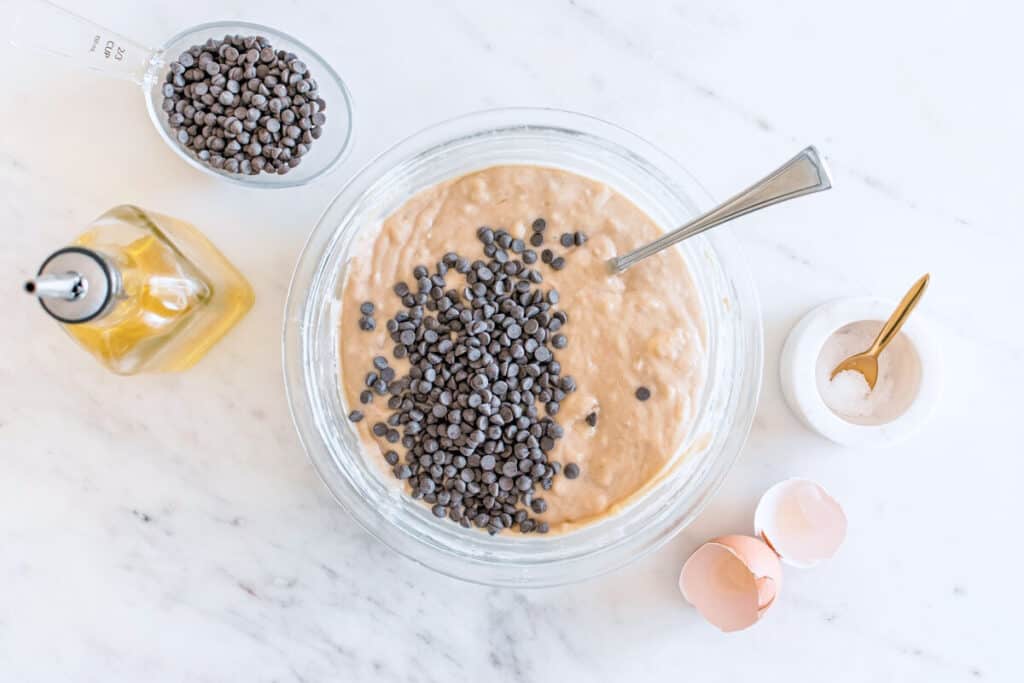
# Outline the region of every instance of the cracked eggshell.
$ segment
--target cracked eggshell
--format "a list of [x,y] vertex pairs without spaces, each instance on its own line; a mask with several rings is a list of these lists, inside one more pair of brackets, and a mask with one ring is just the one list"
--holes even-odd
[[730,535],[713,539],[696,550],[683,566],[679,580],[679,587],[685,599],[696,607],[704,618],[722,631],[729,632],[744,629],[756,623],[773,604],[781,588],[782,570],[777,554],[760,539],[739,535]]
[[818,483],[804,479],[790,479],[778,483],[767,490],[759,502],[755,512],[754,523],[756,534],[775,551],[786,564],[800,568],[809,568],[834,555],[844,540],[847,527],[847,519],[841,507]]

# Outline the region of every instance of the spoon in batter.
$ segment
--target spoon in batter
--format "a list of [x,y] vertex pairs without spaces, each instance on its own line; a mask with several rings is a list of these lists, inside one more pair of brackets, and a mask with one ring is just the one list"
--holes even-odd
[[623,255],[614,257],[608,261],[612,273],[620,273],[640,261],[686,239],[739,217],[777,203],[832,188],[831,174],[815,146],[809,146],[780,167],[748,188],[711,210],[654,241]]

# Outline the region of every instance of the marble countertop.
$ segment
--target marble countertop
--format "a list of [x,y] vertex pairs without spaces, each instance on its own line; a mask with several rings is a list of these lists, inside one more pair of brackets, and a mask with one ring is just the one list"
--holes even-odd
[[[1024,377],[1024,331],[1019,304],[1024,195],[1016,185],[1024,98],[1009,69],[1020,62],[1021,7],[1002,2],[751,3],[740,0],[658,2],[285,2],[227,0],[204,5],[122,0],[63,0],[68,7],[152,45],[191,23],[232,17],[278,26],[315,46],[348,81],[356,100],[357,143],[345,166],[323,182],[287,192],[260,193],[217,182],[184,165],[152,131],[137,88],[4,46],[0,113],[0,190],[5,240],[0,266],[9,300],[0,346],[0,677],[5,681],[656,681],[1020,681],[1020,534],[1022,458],[1015,427]],[[707,512],[662,550],[611,576],[557,589],[512,592],[458,583],[405,561],[360,530],[320,484],[294,435],[282,388],[279,323],[291,268],[311,226],[331,196],[363,162],[415,129],[460,113],[500,105],[544,105],[592,113],[637,131],[680,159],[716,197],[723,197],[811,142],[826,152],[836,179],[834,191],[757,214],[730,228],[745,248],[762,295],[766,336],[765,384],[753,432],[738,465]],[[244,322],[192,371],[181,375],[117,378],[90,361],[17,288],[49,251],[102,211],[128,201],[197,223],[253,281],[259,302]],[[908,444],[885,452],[840,448],[803,429],[782,401],[777,373],[779,348],[789,327],[810,307],[839,295],[872,294],[896,298],[925,270],[934,277],[921,309],[937,329],[946,361],[946,393],[929,428]],[[717,534],[749,531],[753,507],[763,489],[789,475],[820,480],[843,503],[850,520],[849,538],[837,558],[811,571],[788,571],[781,601],[755,629],[726,636],[709,627],[680,597],[674,585],[681,562],[699,543]]]

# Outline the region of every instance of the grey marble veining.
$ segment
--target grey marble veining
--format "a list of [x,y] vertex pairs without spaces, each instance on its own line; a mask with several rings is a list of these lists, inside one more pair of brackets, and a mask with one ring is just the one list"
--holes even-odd
[[[1020,7],[995,0],[952,7],[922,2],[857,4],[599,1],[307,3],[229,0],[201,6],[119,0],[64,0],[66,6],[152,45],[200,20],[239,18],[278,26],[315,46],[345,77],[356,98],[357,143],[345,166],[323,182],[284,193],[258,193],[217,183],[182,164],[153,133],[138,90],[5,45],[0,125],[0,195],[5,217],[0,265],[10,298],[0,348],[0,680],[24,683],[59,681],[592,681],[647,680],[1017,681],[1024,671],[1016,657],[1021,463],[1017,429],[1024,360],[1019,299],[1024,195],[1015,186],[1024,100],[1018,87]],[[303,454],[287,413],[280,367],[280,318],[292,265],[319,212],[351,173],[394,141],[430,123],[477,108],[538,104],[589,112],[633,129],[677,157],[715,195],[724,197],[812,141],[826,151],[837,181],[831,193],[771,209],[728,228],[742,241],[761,292],[766,334],[765,386],[753,432],[741,460],[708,510],[665,548],[621,571],[583,584],[537,591],[496,590],[447,579],[402,559],[363,532],[329,497]],[[76,349],[17,287],[46,253],[108,207],[128,201],[197,223],[253,281],[259,302],[240,326],[188,374],[125,379],[109,376]],[[896,297],[925,270],[934,278],[921,309],[936,326],[947,362],[947,393],[930,428],[906,446],[884,452],[840,449],[805,431],[783,404],[777,376],[777,355],[790,326],[809,308],[831,297],[866,293]],[[787,570],[781,600],[758,627],[726,637],[707,626],[681,599],[675,585],[681,563],[699,543],[717,534],[749,531],[754,503],[768,485],[795,474],[819,480],[844,504],[851,524],[847,543],[834,561],[809,571]]]

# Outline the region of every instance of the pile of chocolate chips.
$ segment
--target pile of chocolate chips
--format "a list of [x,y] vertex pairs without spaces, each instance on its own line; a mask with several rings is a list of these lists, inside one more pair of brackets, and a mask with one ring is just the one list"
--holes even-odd
[[[409,375],[398,378],[385,357],[376,357],[359,400],[365,404],[388,394],[389,418],[372,426],[373,435],[406,448],[404,456],[389,448],[384,455],[396,478],[407,481],[413,497],[428,502],[434,515],[493,533],[515,527],[522,532],[547,533],[548,525],[531,517],[548,509],[535,489],[550,490],[553,479],[561,473],[571,479],[579,475],[579,466],[572,462],[564,468],[549,457],[564,429],[554,420],[562,400],[577,387],[572,376],[564,376],[551,348],[564,348],[569,340],[559,332],[569,319],[558,307],[558,291],[542,289],[543,275],[533,267],[538,255],[505,231],[482,227],[476,232],[488,260],[473,260],[448,252],[432,271],[422,264],[413,270],[414,286],[401,281],[393,287],[404,308],[385,324],[394,343],[393,356],[410,360]],[[465,288],[449,288],[447,278],[451,270],[465,276]],[[532,223],[535,236],[544,233],[544,219]],[[350,413],[352,421],[364,419],[361,410]]]
[[275,49],[264,36],[225,35],[223,40],[211,38],[203,44],[191,47],[170,63],[165,83],[162,87],[162,106],[177,142],[210,167],[238,174],[257,175],[261,172],[283,174],[298,165],[314,141],[321,136],[326,106],[306,65],[293,53]]

